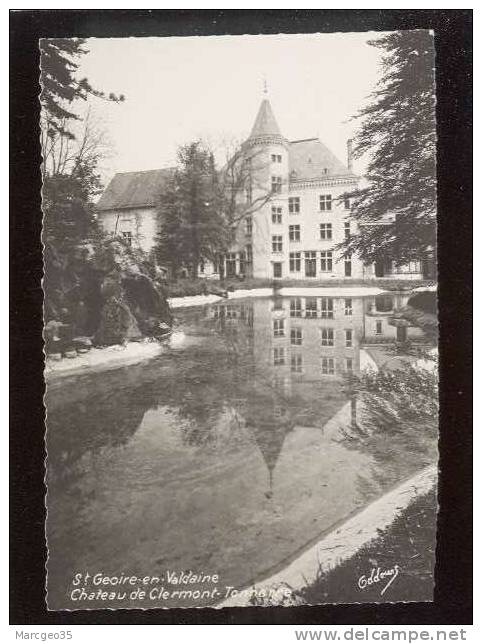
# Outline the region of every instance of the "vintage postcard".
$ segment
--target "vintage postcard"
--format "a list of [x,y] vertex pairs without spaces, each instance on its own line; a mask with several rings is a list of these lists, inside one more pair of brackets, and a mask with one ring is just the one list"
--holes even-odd
[[424,29],[407,31],[206,37],[41,39],[40,53],[45,355],[47,602],[49,610],[312,605],[345,603],[427,601],[433,600],[437,508],[438,368],[435,124],[435,63],[433,33]]

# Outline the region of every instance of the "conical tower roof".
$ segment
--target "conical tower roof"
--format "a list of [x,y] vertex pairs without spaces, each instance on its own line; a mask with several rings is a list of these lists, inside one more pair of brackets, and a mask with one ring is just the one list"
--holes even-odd
[[281,137],[281,132],[274,116],[272,108],[269,100],[266,97],[261,104],[253,127],[249,139],[264,137]]

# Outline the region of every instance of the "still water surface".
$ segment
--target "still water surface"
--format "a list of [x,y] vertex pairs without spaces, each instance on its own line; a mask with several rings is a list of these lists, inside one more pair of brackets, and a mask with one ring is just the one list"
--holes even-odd
[[[404,303],[400,296],[377,298],[261,298],[243,300],[176,312],[178,325],[165,353],[148,362],[107,372],[52,380],[47,392],[48,424],[48,602],[51,609],[106,606],[104,601],[71,600],[74,574],[157,575],[166,582],[166,571],[218,574],[221,592],[227,586],[240,588],[283,566],[333,526],[425,463],[416,454],[392,453],[386,459],[347,444],[328,422],[338,412],[349,415],[342,374],[360,370],[361,344],[382,340],[393,342],[397,330],[388,323],[393,309]],[[129,602],[128,606],[197,605],[214,603],[210,600],[192,601],[173,599]]]

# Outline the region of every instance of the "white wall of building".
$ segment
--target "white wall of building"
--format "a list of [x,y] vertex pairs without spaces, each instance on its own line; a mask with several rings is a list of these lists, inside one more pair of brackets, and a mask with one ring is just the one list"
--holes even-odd
[[158,231],[156,212],[155,208],[137,208],[135,209],[125,209],[117,211],[102,211],[97,214],[98,220],[106,233],[114,235],[122,236],[130,233],[132,237],[132,244],[147,252],[151,250],[155,243],[155,238]]

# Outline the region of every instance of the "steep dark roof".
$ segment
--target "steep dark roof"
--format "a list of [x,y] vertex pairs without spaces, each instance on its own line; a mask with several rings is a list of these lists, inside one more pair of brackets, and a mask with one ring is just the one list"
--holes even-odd
[[289,160],[290,176],[290,181],[298,181],[322,178],[333,176],[354,176],[342,162],[317,138],[313,138],[289,142]]
[[154,207],[157,203],[159,194],[161,190],[172,176],[174,172],[175,168],[165,168],[161,169],[136,172],[118,173],[115,175],[103,193],[96,206],[96,211],[103,211],[129,208],[148,207]]
[[252,130],[249,138],[251,139],[260,137],[271,136],[281,137],[280,131],[272,110],[271,105],[268,99],[264,99],[261,104]]

